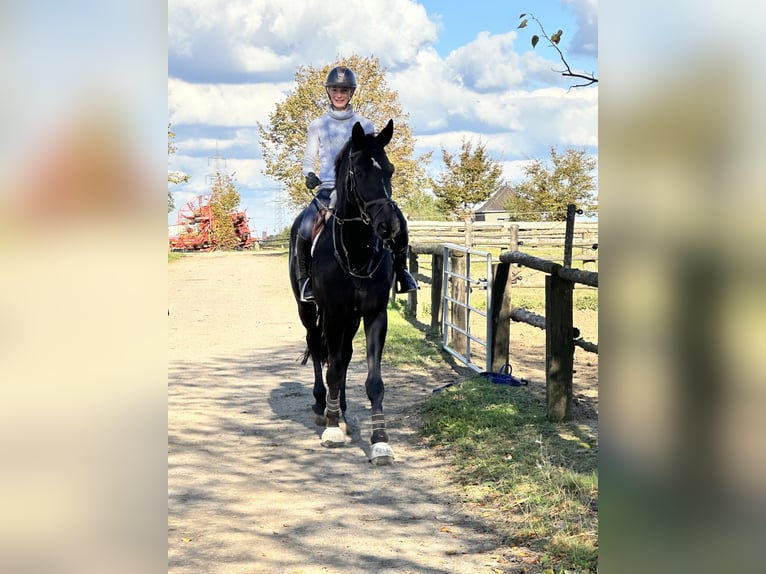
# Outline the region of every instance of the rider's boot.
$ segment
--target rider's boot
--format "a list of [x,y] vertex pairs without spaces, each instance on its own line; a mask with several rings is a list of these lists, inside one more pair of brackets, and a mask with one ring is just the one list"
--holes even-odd
[[394,269],[396,280],[396,289],[397,293],[407,293],[417,291],[417,282],[407,269],[407,248],[406,244],[404,248],[394,252]]
[[298,284],[301,302],[310,302],[314,300],[314,295],[311,283],[311,279],[309,273],[309,265],[310,259],[311,241],[305,239],[298,233],[296,239],[296,249]]

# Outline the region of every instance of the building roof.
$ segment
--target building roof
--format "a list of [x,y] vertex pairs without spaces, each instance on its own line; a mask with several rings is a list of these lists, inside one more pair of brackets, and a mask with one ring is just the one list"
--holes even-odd
[[500,212],[505,212],[504,205],[513,194],[513,191],[511,187],[507,185],[503,185],[482,204],[475,209],[475,213]]

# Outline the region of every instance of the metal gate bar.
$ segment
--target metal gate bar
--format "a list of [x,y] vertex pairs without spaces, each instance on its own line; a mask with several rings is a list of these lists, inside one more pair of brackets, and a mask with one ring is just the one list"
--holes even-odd
[[[442,321],[443,349],[477,372],[491,371],[492,359],[491,355],[492,343],[491,312],[492,292],[492,262],[490,253],[461,246],[456,244],[444,243],[443,268]],[[486,288],[487,308],[485,312],[471,305],[470,299],[471,293],[470,284],[480,285]],[[486,280],[482,281],[471,278],[471,255],[486,257]],[[465,329],[451,322],[449,318],[449,302],[454,306],[466,308],[466,325]],[[466,257],[466,268],[465,275],[452,270],[452,264],[450,256],[451,251],[463,252]],[[484,317],[486,326],[484,339],[471,333],[471,313]],[[464,336],[466,341],[466,353],[463,355],[450,346],[449,337],[450,329]],[[486,364],[482,367],[473,363],[471,357],[471,341],[485,348]],[[449,295],[450,287],[456,281],[466,282],[466,301],[462,302]]]

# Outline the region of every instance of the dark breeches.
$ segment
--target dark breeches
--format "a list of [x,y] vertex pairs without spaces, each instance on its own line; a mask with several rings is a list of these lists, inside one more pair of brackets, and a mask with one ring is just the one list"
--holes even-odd
[[323,188],[315,196],[302,213],[299,228],[300,237],[310,242],[316,216],[320,208],[320,201],[323,206],[328,206],[330,201],[330,197],[332,190]]

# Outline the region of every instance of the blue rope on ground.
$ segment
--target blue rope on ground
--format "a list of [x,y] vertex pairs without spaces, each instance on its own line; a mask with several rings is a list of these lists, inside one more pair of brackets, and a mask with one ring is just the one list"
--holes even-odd
[[506,363],[498,372],[483,372],[479,374],[496,384],[503,384],[513,386],[524,386],[528,385],[528,381],[522,378],[518,379],[512,375],[512,368],[510,364]]
[[[512,368],[510,364],[506,364],[497,372],[480,372],[480,376],[484,377],[496,384],[502,384],[512,386],[528,386],[528,381],[523,378],[519,379],[513,376],[512,375]],[[436,393],[453,386],[457,386],[463,383],[449,383],[436,388],[432,392]]]

